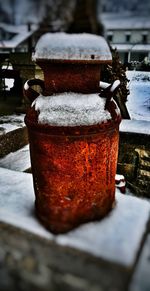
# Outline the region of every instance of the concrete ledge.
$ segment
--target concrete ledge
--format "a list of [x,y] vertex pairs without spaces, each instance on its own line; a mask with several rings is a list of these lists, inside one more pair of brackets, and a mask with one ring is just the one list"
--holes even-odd
[[1,191],[0,196],[0,221],[5,222],[30,232],[47,239],[53,240],[60,245],[74,247],[77,249],[85,251],[95,256],[126,266],[130,266],[134,264],[135,258],[144,234],[146,230],[146,225],[148,221],[150,212],[150,204],[146,201],[130,196],[125,196],[121,194],[116,189],[116,205],[112,211],[105,218],[98,222],[87,223],[64,235],[53,235],[42,226],[34,215],[34,194],[32,182],[32,175],[13,171],[0,168],[1,177],[0,178]]
[[138,263],[137,265],[129,291],[146,291],[150,290],[150,233],[147,238],[142,252]]
[[[16,275],[20,278],[20,284],[24,284],[24,289],[18,290],[28,290],[30,285],[35,287],[39,290],[88,290],[92,291],[105,290],[127,290],[126,287],[133,271],[136,260],[147,231],[147,223],[149,220],[150,208],[150,204],[146,201],[130,196],[125,196],[116,191],[116,205],[109,215],[100,221],[85,224],[66,234],[56,236],[47,231],[40,223],[34,215],[34,195],[32,183],[32,175],[13,171],[0,168],[0,183],[1,187],[0,196],[0,211],[1,233],[0,241],[3,265],[1,272],[7,276],[12,287],[6,290],[16,290]],[[63,281],[64,289],[56,289]],[[40,284],[44,284],[42,289],[38,289]],[[72,282],[75,281],[79,288]],[[49,289],[50,285],[54,288]],[[23,264],[27,265],[26,269]],[[25,258],[28,258],[27,263]]]
[[5,168],[12,170],[23,172],[25,172],[29,169],[31,168],[30,158],[29,149],[29,145],[25,145],[24,147],[14,152],[9,153],[9,154],[2,158],[0,158],[0,167]]
[[16,151],[28,143],[28,137],[27,130],[24,123],[24,115],[23,114],[19,115],[16,115],[0,116],[0,159],[11,152],[15,152]]
[[139,134],[150,135],[150,123],[149,121],[141,120],[122,120],[120,126],[120,132],[136,133]]
[[71,247],[63,247],[57,244],[52,240],[48,240],[19,228],[14,227],[9,224],[4,223],[0,223],[1,232],[0,243],[0,258],[1,266],[0,270],[1,288],[7,288],[3,290],[12,291],[25,291],[34,290],[53,291],[55,290],[60,291],[93,291],[110,290],[127,291],[127,287],[131,274],[132,270],[119,265],[114,265],[114,264],[95,257]]

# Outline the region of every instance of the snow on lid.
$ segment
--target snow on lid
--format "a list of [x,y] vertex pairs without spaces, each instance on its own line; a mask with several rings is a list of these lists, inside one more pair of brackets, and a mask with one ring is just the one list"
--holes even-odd
[[39,112],[38,118],[38,122],[42,124],[46,124],[56,126],[71,126],[92,125],[97,124],[105,121],[111,119],[111,115],[108,111],[104,109],[106,100],[105,98],[101,98],[98,94],[92,94],[68,93],[61,93],[56,95],[48,96],[44,96],[40,95],[32,104],[33,107],[35,104],[35,110]]
[[47,33],[42,36],[37,43],[35,50],[35,52],[32,57],[35,62],[38,59],[47,59],[80,60],[100,60],[98,61],[107,60],[112,60],[112,56],[110,50],[106,41],[103,37],[91,34],[84,33],[80,34],[69,34],[62,32],[58,33]]

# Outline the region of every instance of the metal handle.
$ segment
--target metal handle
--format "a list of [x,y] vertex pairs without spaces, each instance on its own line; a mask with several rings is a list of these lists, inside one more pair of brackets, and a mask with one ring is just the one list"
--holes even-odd
[[100,81],[100,88],[103,89],[102,94],[101,98],[102,97],[105,97],[106,99],[105,109],[108,109],[109,105],[110,102],[113,96],[114,94],[115,96],[115,94],[118,89],[120,85],[120,81],[119,80],[115,80],[112,84],[110,84],[106,82]]
[[30,79],[29,81],[28,79],[24,85],[24,87],[23,92],[25,97],[32,103],[39,95],[39,93],[32,88],[32,86],[37,85],[39,85],[41,87],[42,91],[42,93],[44,92],[45,88],[44,81],[40,79]]
[[100,88],[104,89],[104,90],[109,88],[110,92],[114,93],[115,90],[118,89],[119,85],[120,85],[120,81],[119,80],[115,80],[112,84],[110,84],[106,82],[100,81]]

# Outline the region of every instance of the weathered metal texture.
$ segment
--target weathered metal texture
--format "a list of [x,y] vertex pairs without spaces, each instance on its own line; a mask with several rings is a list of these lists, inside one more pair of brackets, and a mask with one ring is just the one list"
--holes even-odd
[[90,34],[83,34],[47,33],[42,36],[39,40],[36,46],[35,51],[33,55],[33,59],[42,69],[44,74],[45,90],[44,95],[49,95],[53,93],[60,92],[69,92],[91,93],[100,91],[99,85],[101,70],[104,66],[112,63],[112,58],[110,50],[108,45],[106,41],[103,37]]
[[[37,44],[33,58],[36,62],[42,69],[44,74],[45,86],[45,95],[49,95],[56,92],[66,92],[70,91],[74,92],[87,93],[99,92],[99,85],[101,70],[104,66],[112,63],[111,53],[107,44],[104,38],[90,35],[79,35],[75,34],[73,40],[73,35],[57,34],[46,34],[41,38]],[[60,37],[59,41],[62,42],[62,47],[59,48],[59,42],[57,45],[57,39]],[[74,46],[74,42],[72,41],[76,41],[79,47]],[[79,44],[82,42],[83,37],[83,46]],[[56,42],[54,46],[50,43]],[[56,49],[56,55],[54,54]]]
[[100,65],[96,64],[88,64],[85,62],[81,63],[81,62],[72,63],[72,62],[69,63],[61,61],[60,63],[47,61],[37,61],[38,64],[42,69],[44,71],[45,89],[44,95],[47,95],[58,92],[71,92],[90,93],[99,92],[100,69]]
[[110,119],[104,123],[91,126],[65,127],[42,125],[37,123],[37,117],[33,108],[28,112],[25,119],[28,128],[33,177],[36,200],[36,206],[37,214],[40,219],[48,229],[55,233],[62,233],[68,231],[73,228],[82,223],[103,217],[112,208],[115,197],[115,176],[117,163],[118,143],[118,133],[119,119],[117,123]]
[[[112,208],[115,197],[115,176],[117,164],[118,142],[120,115],[116,116],[116,108],[111,100],[110,111],[112,119],[95,125],[79,126],[52,126],[38,123],[38,114],[33,107],[28,110],[25,121],[28,128],[34,187],[36,199],[36,206],[37,214],[40,219],[48,229],[55,233],[62,233],[70,230],[80,224],[89,221],[102,217]],[[107,45],[104,39],[100,38],[95,45],[96,49],[91,50],[85,47],[79,46],[78,53],[72,55],[75,49],[71,50],[72,42],[68,36],[65,40],[68,44],[67,49],[68,54],[65,54],[66,50],[66,46],[60,47],[61,57],[55,58],[55,47],[48,51],[47,44],[51,44],[53,39],[51,34],[42,47],[42,53],[37,49],[37,53],[35,59],[37,64],[42,68],[44,75],[44,91],[41,93],[46,96],[54,93],[67,92],[77,92],[89,94],[100,91],[99,84],[100,80],[101,68],[106,64],[111,63],[111,54]],[[28,93],[32,93],[29,81],[25,89]],[[59,53],[59,46],[56,45],[56,52]],[[102,47],[97,47],[99,40]],[[30,101],[33,97],[37,94],[31,94]],[[88,37],[88,47],[91,43]],[[83,40],[78,39],[79,43]]]

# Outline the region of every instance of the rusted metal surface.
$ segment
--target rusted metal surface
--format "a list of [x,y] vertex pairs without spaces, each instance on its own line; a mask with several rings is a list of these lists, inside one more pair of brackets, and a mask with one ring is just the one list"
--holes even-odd
[[60,63],[42,62],[38,62],[39,66],[40,65],[44,72],[45,88],[45,95],[49,95],[53,93],[60,92],[72,92],[89,93],[98,92],[99,90],[100,70],[100,66],[95,64],[77,63],[71,64],[73,63],[66,63],[64,62]]
[[93,126],[75,127],[62,127],[43,125],[37,125],[37,117],[33,108],[28,111],[25,120],[28,128],[32,166],[35,195],[36,195],[36,208],[38,216],[47,228],[56,233],[66,232],[84,222],[94,220],[104,216],[112,208],[115,197],[115,176],[117,163],[118,143],[118,130],[119,122],[110,121]]
[[[25,121],[28,128],[32,169],[35,194],[36,198],[36,206],[37,214],[40,219],[48,229],[55,233],[65,232],[84,222],[98,219],[106,214],[112,208],[115,198],[115,178],[117,162],[118,144],[118,136],[120,119],[120,115],[117,115],[116,106],[112,100],[109,100],[109,105],[107,109],[111,112],[112,119],[95,125],[77,126],[52,126],[38,123],[38,114],[33,107],[29,109],[26,115]],[[76,60],[66,59],[53,60],[45,59],[36,59],[36,63],[41,67],[44,73],[44,90],[42,93],[45,97],[54,93],[67,92],[77,92],[89,94],[100,91],[99,85],[101,74],[101,69],[112,60],[103,58],[95,60],[94,53],[87,59],[77,58]],[[29,83],[26,83],[26,93],[31,93],[26,95],[30,100],[36,98],[36,93],[33,94]]]

